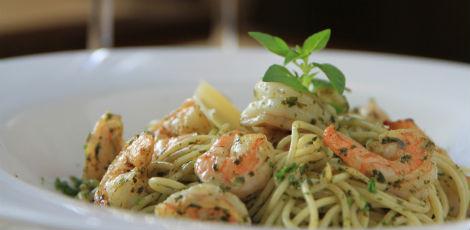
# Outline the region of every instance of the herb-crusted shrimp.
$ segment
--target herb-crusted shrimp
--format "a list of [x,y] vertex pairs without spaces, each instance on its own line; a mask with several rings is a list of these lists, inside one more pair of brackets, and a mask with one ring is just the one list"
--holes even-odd
[[324,102],[317,96],[313,94],[299,92],[281,83],[269,82],[259,82],[255,85],[254,92],[255,100],[249,104],[247,108],[241,113],[241,124],[246,126],[255,127],[260,127],[285,130],[290,130],[292,124],[295,120],[299,120],[323,127],[331,123],[335,123],[337,114],[334,108]]
[[437,170],[432,161],[432,155],[435,151],[435,146],[430,140],[419,131],[415,129],[398,129],[389,131],[379,137],[380,141],[380,145],[373,147],[377,151],[372,152],[345,135],[335,130],[334,126],[329,126],[324,132],[324,137],[323,142],[329,148],[348,165],[375,179],[379,182],[390,185],[388,189],[392,192],[400,196],[405,197],[411,194],[420,195],[418,192],[437,179]]
[[97,205],[104,206],[108,205],[114,207],[129,208],[137,202],[139,198],[146,194],[147,190],[148,173],[148,169],[153,152],[154,144],[154,138],[152,134],[144,132],[131,141],[119,154],[109,167],[102,179],[96,191],[94,200]]
[[195,103],[194,99],[187,99],[179,108],[161,120],[150,124],[149,131],[154,132],[157,139],[174,137],[186,134],[195,133],[202,134],[206,134],[214,127],[212,125],[196,103]]
[[83,172],[83,178],[100,180],[105,173],[109,165],[121,150],[123,142],[122,132],[123,134],[123,125],[121,120],[121,116],[110,113],[105,113],[96,124],[92,132],[89,134],[84,148],[85,152],[85,164]]
[[249,223],[251,222],[246,208],[243,202],[241,202],[239,198],[229,192],[225,192],[217,186],[212,184],[199,184],[173,194],[162,203],[158,204],[155,209],[155,214],[164,217],[178,217],[208,221],[219,221],[231,223]]
[[215,183],[230,190],[233,193],[243,199],[263,188],[272,174],[272,169],[269,165],[268,160],[273,151],[273,147],[264,134],[244,134],[238,131],[232,131],[232,132],[222,135],[212,146],[209,150],[198,158],[195,164],[195,172],[201,181]]

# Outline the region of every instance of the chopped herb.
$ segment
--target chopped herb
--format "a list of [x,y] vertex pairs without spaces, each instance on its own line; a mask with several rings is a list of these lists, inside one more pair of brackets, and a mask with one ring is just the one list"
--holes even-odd
[[288,97],[284,99],[281,103],[285,105],[288,105],[288,107],[292,107],[296,105],[297,105],[298,98],[296,97]]
[[312,120],[311,118],[310,124],[315,125],[317,121],[314,117]]
[[401,185],[402,181],[403,180],[399,179],[395,181],[391,184],[393,188],[401,188]]
[[404,154],[406,155],[402,155],[400,158],[400,162],[404,164],[409,162],[411,160],[412,156],[409,154]]
[[347,199],[348,206],[351,207],[353,203],[353,198],[350,196],[348,196]]
[[369,204],[367,201],[362,209],[363,212],[369,212],[371,208],[370,202]]
[[330,122],[333,123],[335,123],[335,117],[333,116],[330,117]]
[[245,182],[245,178],[243,176],[240,176],[236,177],[234,182],[239,185],[243,185]]
[[252,171],[250,171],[248,175],[251,177],[252,177],[256,174]]
[[296,170],[298,166],[296,163],[293,163],[288,166],[283,167],[283,168],[275,173],[275,177],[278,181],[282,181],[285,177],[288,174]]
[[367,187],[369,192],[372,193],[376,193],[377,191],[376,187],[376,183],[375,178],[371,178],[368,183],[368,186]]
[[96,158],[100,157],[99,156],[101,146],[99,142],[95,147],[94,151],[95,155]]
[[342,156],[347,156],[348,150],[347,148],[340,148],[339,150],[339,154]]
[[404,148],[406,144],[401,139],[393,137],[384,137],[381,141],[382,144],[396,143],[398,144],[400,148]]
[[271,161],[269,161],[269,165],[271,168],[275,168],[275,164]]
[[375,169],[372,171],[373,175],[372,175],[378,182],[382,183],[385,183],[385,178],[381,171]]
[[242,161],[238,158],[234,160],[234,163],[237,165],[239,165],[241,162]]
[[289,184],[294,186],[295,187],[299,187],[300,185],[300,183],[295,176],[291,174],[291,175],[288,176],[288,180]]
[[307,164],[302,164],[299,168],[299,173],[302,175],[306,173],[308,168]]
[[226,209],[222,209],[223,213],[223,214],[220,218],[222,221],[227,222],[228,222],[230,218],[230,214]]
[[229,186],[225,186],[224,185],[220,186],[220,187],[223,192],[227,192],[231,190],[231,187]]
[[183,198],[183,195],[177,195],[179,196],[175,197],[175,201],[178,201]]
[[200,209],[201,207],[201,206],[194,203],[192,203],[188,205],[188,207],[193,208]]
[[427,149],[434,148],[435,146],[435,144],[430,140],[426,141],[424,148],[425,147]]
[[73,182],[70,184],[66,181],[65,180],[63,181],[58,178],[56,178],[54,185],[55,185],[55,189],[62,192],[65,195],[73,197],[77,195],[79,191],[79,187],[78,183],[77,183],[79,179],[74,177],[71,177],[71,180],[73,178],[78,180],[70,181]]
[[213,170],[217,172],[218,170],[218,164],[216,163],[215,162],[212,166]]

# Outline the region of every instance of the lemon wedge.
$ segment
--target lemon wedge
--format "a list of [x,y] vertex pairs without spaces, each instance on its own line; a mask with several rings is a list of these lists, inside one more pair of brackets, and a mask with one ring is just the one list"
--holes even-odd
[[231,101],[211,85],[204,81],[199,84],[196,90],[193,99],[194,97],[195,102],[199,105],[201,110],[206,116],[217,128],[221,128],[224,124],[228,124],[232,130],[239,127],[240,121],[240,112]]

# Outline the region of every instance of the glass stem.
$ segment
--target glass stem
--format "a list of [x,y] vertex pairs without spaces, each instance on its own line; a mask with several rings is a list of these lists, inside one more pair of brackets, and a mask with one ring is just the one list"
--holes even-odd
[[87,48],[90,49],[109,48],[113,46],[114,26],[113,19],[114,21],[114,11],[113,0],[90,0],[91,6],[91,10],[88,22],[88,27]]

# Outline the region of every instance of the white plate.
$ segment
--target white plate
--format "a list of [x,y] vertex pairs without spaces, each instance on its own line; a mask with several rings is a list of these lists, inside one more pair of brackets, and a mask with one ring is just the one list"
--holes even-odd
[[[0,218],[9,223],[33,224],[50,228],[91,229],[170,229],[190,227],[194,229],[218,229],[241,228],[207,223],[167,220],[149,216],[145,217],[111,209],[100,209],[65,197],[52,190],[53,179],[81,174],[83,157],[82,147],[84,139],[99,115],[108,110],[123,115],[126,137],[143,130],[149,120],[160,117],[177,107],[183,100],[191,95],[200,80],[207,80],[226,94],[242,109],[252,97],[252,87],[260,78],[268,66],[282,61],[262,50],[242,50],[236,53],[221,53],[217,50],[186,48],[182,49],[130,49],[107,51],[62,53],[5,60],[0,62]],[[353,90],[349,97],[353,105],[364,104],[369,97],[374,97],[395,118],[413,118],[442,146],[450,150],[451,155],[461,164],[470,166],[470,81],[470,69],[468,65],[399,56],[352,52],[326,51],[313,57],[320,61],[333,63],[342,69],[347,76],[347,86]],[[451,228],[470,229],[470,221],[452,224]],[[434,226],[427,229],[442,227]]]

